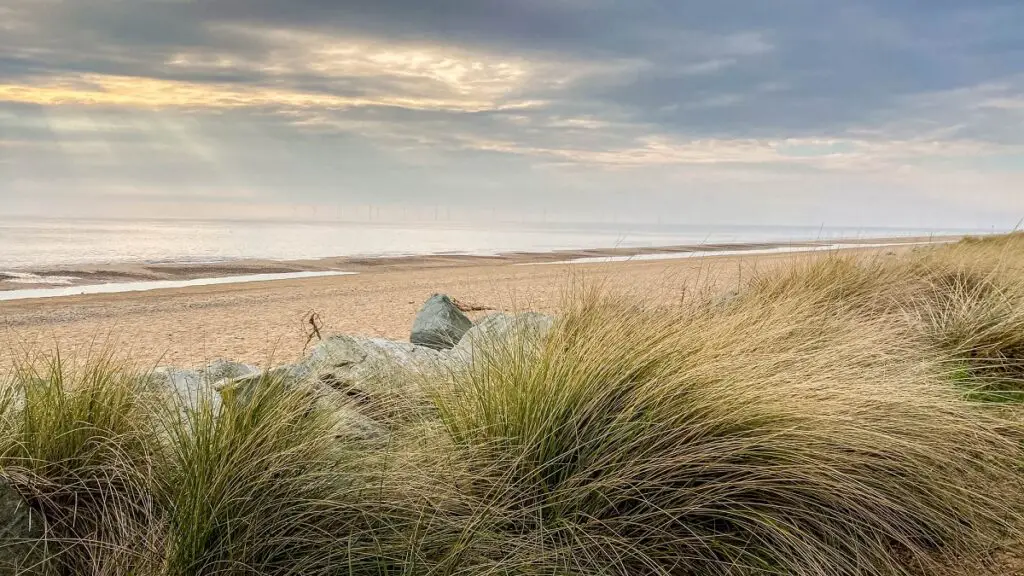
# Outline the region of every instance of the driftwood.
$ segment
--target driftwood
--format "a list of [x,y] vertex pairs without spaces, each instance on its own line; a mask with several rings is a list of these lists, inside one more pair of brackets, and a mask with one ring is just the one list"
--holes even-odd
[[303,350],[304,355],[313,340],[322,341],[323,339],[321,332],[324,325],[320,314],[313,309],[304,315],[303,320],[303,326],[309,325],[306,329],[307,337]]

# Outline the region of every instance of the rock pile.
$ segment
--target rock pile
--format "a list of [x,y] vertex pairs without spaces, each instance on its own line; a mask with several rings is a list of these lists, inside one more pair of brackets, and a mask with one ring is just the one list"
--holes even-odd
[[160,368],[153,372],[153,382],[177,399],[185,413],[206,398],[215,410],[219,410],[226,397],[245,398],[264,381],[284,381],[309,391],[311,402],[326,403],[331,409],[343,415],[343,429],[338,431],[339,436],[371,441],[387,439],[387,430],[377,417],[397,406],[413,412],[428,402],[417,383],[433,371],[449,371],[467,365],[485,346],[498,345],[516,335],[540,341],[551,328],[554,321],[552,317],[533,312],[513,315],[498,313],[487,316],[475,324],[461,312],[451,298],[442,294],[434,294],[424,305],[417,316],[408,342],[339,334],[323,340],[304,358],[297,363],[274,368],[264,372],[254,366],[221,360],[199,369]]

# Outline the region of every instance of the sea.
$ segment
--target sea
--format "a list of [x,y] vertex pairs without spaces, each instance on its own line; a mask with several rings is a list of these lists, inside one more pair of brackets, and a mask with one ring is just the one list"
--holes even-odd
[[0,219],[0,272],[45,268],[72,269],[77,266],[104,264],[211,263],[251,259],[284,261],[345,256],[374,257],[439,254],[489,255],[513,252],[543,252],[592,248],[623,248],[740,243],[776,243],[912,236],[931,236],[988,233],[993,230],[964,229],[816,227],[787,226],[635,224],[611,223],[463,223],[441,222],[417,223],[208,220],[116,219],[11,219]]

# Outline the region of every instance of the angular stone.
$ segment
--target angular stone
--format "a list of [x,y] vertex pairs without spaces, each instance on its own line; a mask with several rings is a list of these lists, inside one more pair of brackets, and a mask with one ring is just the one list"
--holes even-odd
[[376,338],[336,335],[318,344],[305,359],[295,364],[278,367],[263,373],[223,381],[216,387],[223,397],[244,401],[251,396],[256,387],[276,379],[309,393],[311,403],[336,413],[339,422],[338,437],[366,441],[384,441],[390,433],[384,423],[397,405],[403,414],[420,402],[423,395],[415,385],[419,373],[439,367],[444,360],[438,351],[408,343]]
[[224,360],[218,360],[213,362],[201,370],[202,376],[210,383],[214,384],[221,381],[257,376],[261,373],[260,369],[254,366],[246,364]]
[[341,335],[330,338],[319,345],[305,362],[306,370],[314,374],[313,380],[319,384],[346,396],[352,404],[370,412],[398,398],[409,399],[420,395],[418,382],[423,374],[439,368],[444,360],[440,352],[412,344],[377,338],[354,337]]
[[255,366],[224,360],[217,360],[204,367],[197,369],[185,369],[170,367],[162,367],[155,369],[151,375],[151,381],[163,386],[185,408],[194,409],[199,406],[200,400],[208,399],[215,411],[220,410],[221,398],[215,391],[219,389],[227,382],[243,379],[258,378],[262,372]]
[[501,313],[491,314],[482,319],[470,330],[466,334],[460,342],[483,338],[496,339],[502,338],[523,333],[533,336],[544,336],[552,327],[554,323],[554,318],[550,316],[536,312],[526,312],[512,315]]
[[213,394],[202,372],[198,370],[169,367],[158,367],[151,374],[151,382],[161,387],[170,395],[172,400],[178,402],[183,409],[194,409],[198,407],[201,399],[209,399],[214,409],[219,411],[220,403],[219,395]]
[[507,343],[514,338],[522,338],[527,342],[541,342],[553,327],[555,321],[553,317],[535,312],[526,312],[512,315],[501,313],[492,314],[482,319],[471,329],[466,333],[454,349],[449,352],[450,358],[456,361],[472,361],[475,352],[486,346],[500,346]]
[[315,367],[342,367],[369,364],[392,363],[409,369],[439,360],[440,356],[436,350],[413,344],[378,338],[357,337],[344,335],[336,335],[320,343],[303,363]]
[[288,368],[291,373],[304,374],[310,378],[339,391],[344,391],[354,388],[365,390],[369,393],[380,392],[391,392],[398,388],[404,388],[407,377],[439,366],[443,359],[442,355],[436,350],[407,343],[383,339],[338,335],[325,340],[314,349],[310,356],[298,365]]
[[23,408],[25,401],[25,392],[22,387],[6,386],[0,385],[0,413],[3,413],[6,409],[10,409],[17,411]]
[[453,348],[473,325],[471,320],[463,314],[447,295],[435,294],[422,307],[415,320],[410,338],[410,343],[438,350],[445,350]]
[[329,389],[321,388],[319,397],[317,399],[319,406],[332,412],[336,419],[335,436],[340,439],[353,440],[365,442],[386,442],[389,436],[389,431],[386,426],[360,411],[358,407],[352,405],[349,398],[345,395]]

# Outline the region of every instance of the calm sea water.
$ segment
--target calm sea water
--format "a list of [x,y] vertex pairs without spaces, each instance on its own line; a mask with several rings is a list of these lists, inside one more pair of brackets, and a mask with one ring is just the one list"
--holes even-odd
[[601,224],[491,224],[482,225],[285,222],[149,220],[20,220],[0,220],[0,271],[49,266],[71,267],[84,264],[115,263],[209,262],[251,259],[289,260],[338,256],[376,256],[450,253],[489,254],[518,251],[544,251],[587,248],[638,247],[715,243],[766,242],[974,233],[985,231],[948,229],[818,228],[749,226],[700,226]]

